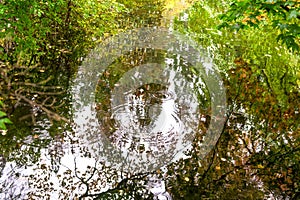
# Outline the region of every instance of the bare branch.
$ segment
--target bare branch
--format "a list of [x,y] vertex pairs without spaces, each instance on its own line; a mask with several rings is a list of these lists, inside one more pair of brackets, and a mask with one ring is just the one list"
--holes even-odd
[[69,123],[70,123],[70,121],[64,117],[59,115],[56,113],[46,108],[45,106],[34,101],[29,99],[23,95],[22,95],[19,93],[15,93],[16,97],[19,99],[21,99],[27,103],[32,107],[37,107],[44,111],[46,113],[50,120],[52,119],[56,121],[63,121]]

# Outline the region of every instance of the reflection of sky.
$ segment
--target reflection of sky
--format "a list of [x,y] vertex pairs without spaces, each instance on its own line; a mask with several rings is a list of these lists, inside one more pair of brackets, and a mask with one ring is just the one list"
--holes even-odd
[[[88,166],[94,166],[96,161],[95,158],[88,158],[83,155],[78,148],[81,146],[86,147],[88,152],[94,151],[91,139],[94,140],[99,139],[99,125],[96,113],[94,103],[78,102],[74,106],[74,112],[73,116],[75,136],[70,133],[65,133],[75,139],[80,139],[79,144],[74,145],[69,142],[64,142],[63,153],[58,164],[59,166],[57,173],[51,170],[53,164],[49,152],[55,146],[54,143],[49,145],[47,149],[42,149],[40,157],[36,165],[26,167],[19,167],[13,162],[7,162],[3,172],[4,175],[0,178],[0,182],[8,181],[12,185],[7,186],[12,192],[25,194],[31,191],[36,194],[41,193],[41,195],[49,194],[53,200],[60,199],[61,190],[70,195],[69,199],[73,199],[75,194],[82,194],[85,190],[79,179],[75,175],[75,161],[76,163],[76,171],[85,172]],[[193,119],[193,115],[197,109],[197,104],[195,96],[184,93],[192,91],[183,80],[176,72],[171,70],[169,72],[169,84],[167,93],[174,94],[173,98],[168,99],[159,104],[155,104],[160,108],[153,108],[151,112],[159,112],[157,113],[151,113],[157,117],[153,121],[153,126],[152,133],[159,132],[168,132],[171,130],[178,133],[182,133],[183,129],[187,130],[188,126],[181,121],[178,111],[180,104],[185,104],[189,110],[184,114],[185,118]],[[69,176],[73,181],[74,190],[71,194],[62,184],[62,177]],[[32,188],[32,185],[39,184],[45,184],[53,182],[52,190],[46,191],[50,188]],[[80,101],[80,91],[77,84],[75,91],[79,92],[73,96],[76,101]],[[110,184],[98,185],[102,192],[112,187]],[[175,147],[177,151],[181,151],[183,147],[180,142]],[[105,177],[100,177],[95,175],[92,180],[105,180]],[[184,154],[177,154],[175,159],[186,158]],[[182,86],[186,90],[180,94],[176,92]],[[0,199],[5,199],[4,194],[0,194]],[[19,177],[13,176],[16,172],[20,173]],[[35,184],[35,180],[46,180]],[[165,62],[171,63],[175,61],[171,59]],[[45,165],[47,169],[41,169],[41,165]],[[72,174],[65,175],[70,172]],[[72,153],[71,149],[75,150]],[[81,86],[85,84],[82,82]],[[185,146],[189,148],[191,146]]]
[[[16,198],[21,199],[28,199],[28,193],[32,192],[35,196],[40,195],[42,199],[48,199],[46,195],[50,195],[50,200],[62,199],[62,192],[68,195],[69,199],[74,199],[76,194],[83,194],[85,191],[85,187],[79,179],[81,178],[83,173],[89,171],[89,166],[93,167],[97,161],[95,158],[89,158],[72,153],[71,148],[64,147],[64,155],[61,157],[59,165],[59,171],[55,172],[51,170],[53,163],[49,154],[52,144],[46,149],[41,149],[41,155],[37,163],[31,166],[21,167],[14,162],[7,162],[5,167],[3,170],[3,174],[0,178],[1,189],[0,192],[0,199],[12,199],[7,195],[12,195]],[[103,192],[107,190],[112,186],[108,184],[102,186],[99,181],[100,192]],[[66,181],[66,185],[72,179],[71,185],[75,189],[69,190],[61,181]],[[105,173],[102,178],[95,174],[91,180],[96,180],[100,179],[105,180]],[[81,173],[76,178],[75,171]],[[73,145],[67,144],[71,147]],[[51,186],[48,184],[53,183]]]
[[[120,128],[115,133],[116,137],[113,137],[119,142],[123,140],[119,139],[126,131],[127,133],[135,136],[150,133],[154,134],[161,133],[166,136],[160,139],[170,139],[175,138],[180,144],[175,143],[171,144],[166,141],[156,141],[157,143],[174,148],[174,144],[176,148],[170,151],[172,153],[173,151],[178,152],[188,144],[183,145],[183,135],[186,133],[191,133],[197,129],[197,121],[199,117],[198,112],[198,105],[197,98],[194,92],[195,83],[186,81],[188,80],[181,73],[182,58],[178,54],[176,59],[166,57],[163,65],[152,64],[152,63],[140,66],[125,73],[117,84],[117,93],[113,93],[114,102],[118,102],[113,105],[114,115]],[[167,90],[163,93],[170,97],[168,97],[158,104],[148,105],[143,100],[142,96],[137,96],[130,94],[137,88],[148,83],[154,83],[166,86]],[[147,127],[139,125],[139,119],[147,117],[151,117],[151,122]],[[150,69],[154,69],[161,72],[159,77],[154,73]],[[120,94],[124,97],[125,101],[120,99]],[[126,142],[125,149],[131,145]],[[152,75],[149,79],[148,73]],[[177,65],[176,69],[174,69],[174,65]],[[149,108],[149,113],[145,111]],[[145,148],[150,145],[145,144]],[[136,113],[140,113],[139,117]]]
[[[78,144],[74,145],[69,142],[64,142],[63,154],[60,159],[59,163],[59,169],[57,173],[50,170],[52,165],[51,158],[49,155],[49,150],[53,144],[49,145],[48,149],[43,149],[41,156],[37,164],[26,168],[18,168],[15,163],[7,163],[3,173],[7,175],[1,177],[0,181],[8,180],[15,185],[9,187],[16,188],[14,192],[18,193],[22,185],[25,187],[24,193],[37,188],[29,188],[27,175],[34,175],[29,181],[42,180],[42,178],[47,177],[46,182],[53,182],[53,191],[44,191],[51,194],[51,199],[60,199],[59,192],[61,190],[70,195],[71,200],[74,196],[61,184],[62,178],[57,177],[71,176],[75,190],[72,194],[83,193],[84,189],[78,177],[76,177],[75,171],[85,172],[89,166],[95,166],[98,151],[93,150],[95,144],[101,144],[101,138],[100,125],[98,121],[94,103],[93,92],[91,92],[91,81],[95,81],[85,77],[85,73],[79,71],[76,83],[73,87],[74,113],[73,118],[75,135],[68,133],[70,137],[80,140]],[[196,96],[193,92],[196,83],[189,83],[184,76],[180,73],[180,66],[178,71],[173,70],[174,65],[180,65],[180,55],[175,59],[171,58],[166,58],[164,64],[167,66],[163,72],[167,78],[168,88],[167,93],[173,94],[172,98],[165,100],[160,104],[157,104],[151,109],[152,119],[151,133],[161,132],[169,134],[171,130],[173,134],[161,138],[164,139],[170,139],[177,136],[177,140],[173,152],[177,152],[173,160],[181,158],[186,158],[182,151],[191,148],[191,141],[185,142],[183,137],[185,132],[193,132],[197,127],[198,113],[197,115],[198,105]],[[128,117],[128,109],[120,117],[121,125],[126,128],[129,124],[133,124]],[[92,154],[91,158],[86,158],[79,148],[81,147],[86,148],[86,152],[90,152]],[[16,173],[12,170],[20,171],[21,177],[7,177],[12,173]],[[109,184],[98,185],[103,192],[112,186]],[[98,183],[107,178],[95,175],[91,180],[98,180]],[[206,64],[205,69],[209,71],[212,70],[212,64]],[[139,73],[135,73],[133,77],[137,79],[144,74]],[[48,169],[43,170],[39,169],[41,165],[45,165]],[[105,155],[101,160],[107,162]],[[166,141],[155,141],[159,143],[163,143]],[[75,148],[75,154],[70,150]],[[150,192],[156,192],[154,187]],[[164,185],[160,192],[164,192]],[[69,170],[71,175],[66,175]],[[43,187],[42,191],[48,189]],[[198,91],[203,94],[201,90]]]

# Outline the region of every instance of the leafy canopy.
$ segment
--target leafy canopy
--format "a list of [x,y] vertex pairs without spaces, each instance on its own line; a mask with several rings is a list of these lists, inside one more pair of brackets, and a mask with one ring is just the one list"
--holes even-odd
[[277,40],[281,41],[294,51],[298,51],[299,49],[300,28],[299,24],[300,14],[300,0],[285,0],[281,1],[277,0],[234,0],[231,4],[229,8],[224,14],[220,15],[220,18],[224,21],[218,28],[226,27],[230,27],[237,30],[246,28],[251,27],[259,27],[260,24],[266,24],[270,23],[273,28],[277,29],[279,33],[277,37]]

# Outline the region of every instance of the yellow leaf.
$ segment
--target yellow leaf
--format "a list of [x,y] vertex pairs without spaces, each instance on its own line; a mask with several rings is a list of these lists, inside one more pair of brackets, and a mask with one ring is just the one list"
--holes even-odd
[[260,169],[263,169],[265,167],[263,166],[260,164],[259,164],[256,166]]

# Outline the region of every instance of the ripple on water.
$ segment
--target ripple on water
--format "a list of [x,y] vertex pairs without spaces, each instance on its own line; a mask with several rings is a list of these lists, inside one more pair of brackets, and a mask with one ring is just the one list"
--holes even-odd
[[[73,84],[85,83],[83,88],[79,91],[75,87],[74,106],[78,111],[73,116],[80,116],[75,121],[75,133],[89,146],[93,146],[94,155],[98,158],[102,157],[112,163],[117,164],[125,170],[131,170],[148,171],[172,162],[174,157],[191,148],[196,134],[200,132],[199,127],[204,125],[206,130],[202,156],[211,149],[219,135],[219,130],[222,125],[225,101],[221,80],[218,74],[212,67],[211,59],[207,55],[203,48],[194,48],[195,43],[186,37],[168,29],[160,28],[143,28],[121,34],[95,49],[89,56],[82,68],[83,74]],[[211,113],[214,117],[205,124],[199,124],[203,117]]]
[[173,92],[162,91],[158,91],[147,94],[143,90],[144,94],[135,94],[137,93],[126,94],[127,103],[114,107],[112,116],[115,120],[113,124],[115,130],[110,138],[117,147],[121,149],[129,149],[141,152],[154,152],[160,150],[167,150],[171,143],[174,142],[182,130],[182,122],[180,118],[178,106],[175,102],[175,96]]

